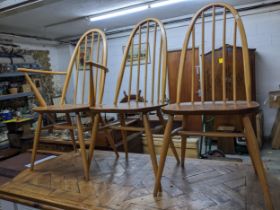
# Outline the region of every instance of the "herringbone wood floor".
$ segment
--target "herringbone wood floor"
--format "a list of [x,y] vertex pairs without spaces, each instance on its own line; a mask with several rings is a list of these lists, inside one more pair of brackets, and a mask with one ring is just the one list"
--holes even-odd
[[[256,177],[250,165],[231,162],[187,159],[185,169],[178,166],[173,158],[169,157],[167,161],[162,182],[164,192],[161,197],[154,198],[152,194],[154,182],[154,176],[151,167],[149,155],[129,154],[129,161],[126,161],[123,154],[116,161],[114,154],[110,152],[97,151],[91,167],[91,178],[89,182],[84,181],[80,155],[77,153],[69,153],[41,164],[35,167],[35,172],[31,172],[26,170],[20,174],[11,182],[1,186],[0,192],[0,196],[7,195],[11,198],[17,198],[31,201],[34,206],[40,207],[40,204],[49,205],[63,209],[110,209],[133,210],[156,210],[160,209],[173,210],[179,209],[196,210],[202,209],[213,210],[263,209],[263,199],[260,187]],[[280,186],[279,181],[272,178],[270,182],[274,199],[275,209],[279,209]]]

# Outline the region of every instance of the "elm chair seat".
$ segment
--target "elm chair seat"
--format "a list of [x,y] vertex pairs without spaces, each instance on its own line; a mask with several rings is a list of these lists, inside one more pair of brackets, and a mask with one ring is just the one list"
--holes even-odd
[[167,114],[171,114],[169,113],[180,115],[186,114],[195,115],[215,115],[236,114],[242,114],[250,112],[257,112],[259,108],[259,104],[258,103],[253,101],[249,102],[243,101],[226,101],[228,102],[220,101],[216,101],[214,102],[188,102],[176,104],[171,104],[166,106],[162,108],[162,111]]
[[85,104],[64,104],[62,105],[51,105],[44,107],[41,106],[33,108],[33,111],[41,113],[54,113],[52,112],[59,113],[63,113],[80,112],[89,111],[89,105]]
[[155,104],[140,102],[134,102],[136,103],[131,102],[130,104],[128,103],[121,103],[114,105],[105,105],[107,104],[101,105],[103,104],[94,107],[90,107],[90,109],[97,113],[99,112],[110,113],[131,113],[148,112],[159,109],[160,108],[166,105],[167,104]]

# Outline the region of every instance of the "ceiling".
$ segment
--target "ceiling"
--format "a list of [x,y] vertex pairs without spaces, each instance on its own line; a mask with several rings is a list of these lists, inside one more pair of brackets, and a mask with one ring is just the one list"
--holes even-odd
[[[79,35],[90,28],[97,27],[106,30],[110,30],[122,27],[133,25],[145,17],[155,17],[161,19],[166,19],[191,14],[195,13],[199,8],[208,3],[216,1],[210,0],[187,0],[183,2],[158,8],[151,8],[147,10],[133,14],[112,18],[114,19],[101,20],[97,22],[89,22],[87,17],[91,16],[91,15],[124,7],[156,1],[154,0],[137,0],[133,1],[129,0],[35,0],[31,1],[21,0],[7,0],[5,1],[0,1],[0,33],[4,33],[45,38],[55,40],[65,40]],[[223,1],[235,6],[239,6],[254,3],[262,2],[264,0],[227,0]],[[7,4],[7,2],[14,2],[18,5]],[[29,5],[25,3],[29,1]]]

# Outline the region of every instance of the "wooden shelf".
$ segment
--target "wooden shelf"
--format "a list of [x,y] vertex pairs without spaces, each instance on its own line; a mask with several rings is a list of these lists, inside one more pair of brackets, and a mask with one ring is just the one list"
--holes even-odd
[[32,96],[33,94],[33,92],[23,92],[15,94],[1,95],[0,97],[0,101],[7,100],[15,99],[16,98],[25,97]]
[[[15,71],[17,72],[10,72],[0,73],[0,78],[6,78],[15,77],[19,77],[24,76],[24,73],[20,72]],[[36,73],[34,73],[29,73],[29,75],[32,75]]]

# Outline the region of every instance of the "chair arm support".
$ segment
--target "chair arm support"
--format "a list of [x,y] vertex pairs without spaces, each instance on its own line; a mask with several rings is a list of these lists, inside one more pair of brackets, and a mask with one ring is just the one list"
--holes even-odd
[[102,65],[96,63],[92,61],[87,61],[86,64],[90,65],[92,67],[93,66],[101,69],[105,71],[105,72],[109,72],[109,69],[106,67]]
[[38,69],[30,69],[22,68],[18,68],[17,71],[24,73],[38,73],[42,74],[57,75],[66,75],[67,73],[68,72],[63,72],[53,71]]

